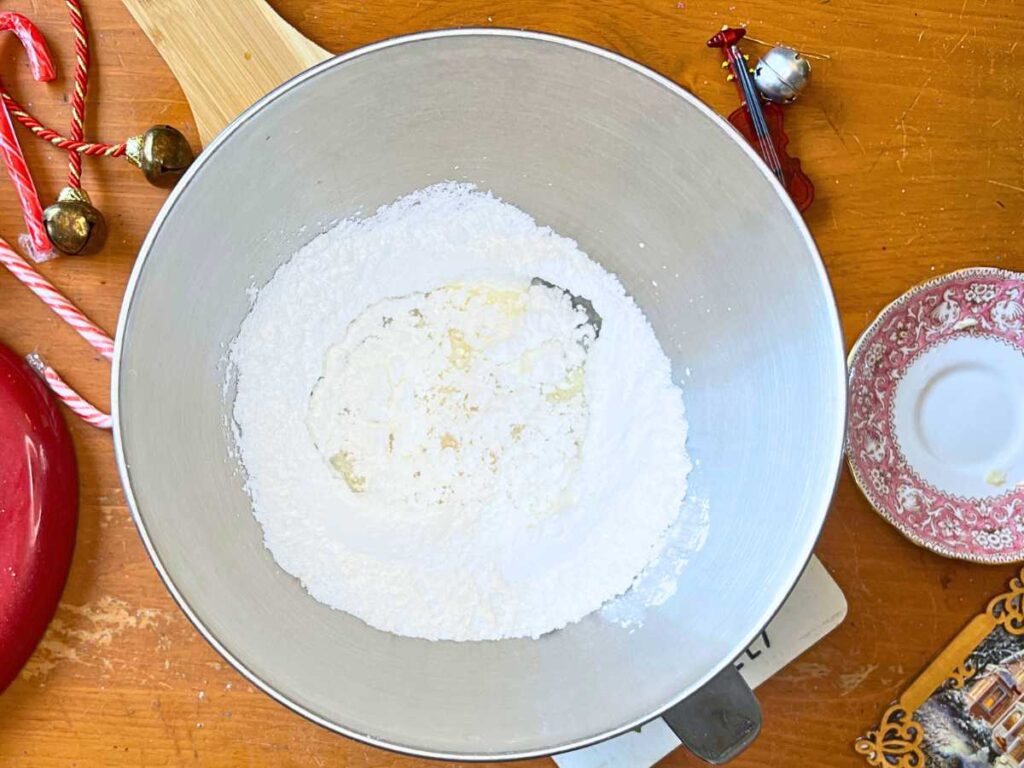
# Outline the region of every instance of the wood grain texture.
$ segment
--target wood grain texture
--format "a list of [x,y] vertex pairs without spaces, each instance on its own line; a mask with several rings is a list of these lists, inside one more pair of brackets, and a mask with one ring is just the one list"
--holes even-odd
[[[273,0],[282,17],[327,50],[343,51],[393,35],[431,28],[469,25],[523,27],[577,37],[637,59],[689,88],[722,113],[734,109],[736,96],[703,40],[724,23],[748,23],[754,36],[833,57],[816,63],[814,84],[786,116],[792,151],[818,186],[817,200],[806,215],[833,280],[849,344],[882,307],[912,284],[955,268],[984,264],[1024,270],[1019,231],[1024,225],[1024,86],[1018,42],[1024,35],[1024,8],[1010,0],[824,0],[515,0]],[[201,639],[169,599],[138,540],[116,478],[109,436],[71,420],[81,468],[82,504],[78,545],[69,584],[56,620],[25,674],[0,699],[0,765],[412,766],[424,763],[358,745],[313,726],[252,689]],[[910,544],[871,510],[845,473],[817,551],[850,599],[849,618],[838,630],[758,690],[766,716],[763,734],[735,764],[738,768],[863,765],[849,746],[948,641],[1002,589],[1015,569],[964,564],[942,559]],[[178,84],[119,0],[86,0],[97,55],[87,132],[116,141],[159,121],[182,126],[196,144],[198,135]],[[48,263],[43,271],[101,324],[113,330],[124,285],[146,228],[164,197],[125,162],[86,160],[85,184],[112,227],[109,245],[99,256]],[[22,353],[38,349],[90,398],[108,404],[108,367],[7,273],[0,274],[0,340]],[[62,65],[61,80],[47,87],[31,82],[15,40],[0,38],[0,70],[15,94],[45,118],[64,125],[73,40],[61,4],[12,0],[4,5],[30,14],[46,33]],[[24,138],[43,196],[52,200],[66,171],[60,153]],[[13,191],[0,183],[0,232],[10,238],[23,231]],[[696,766],[698,762],[677,751],[663,765]]]
[[310,41],[285,22],[264,0],[218,0],[212,3],[198,0],[122,0],[172,70],[188,101],[201,139],[204,146],[237,115],[275,87],[313,65],[330,57],[330,53]]

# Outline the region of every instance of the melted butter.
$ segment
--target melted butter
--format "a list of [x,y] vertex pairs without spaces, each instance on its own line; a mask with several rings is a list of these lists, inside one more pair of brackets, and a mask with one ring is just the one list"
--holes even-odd
[[463,293],[466,297],[463,303],[463,309],[467,308],[471,301],[476,298],[483,298],[487,304],[499,308],[510,318],[519,316],[525,313],[525,294],[524,290],[498,288],[492,285],[485,284],[467,285],[460,283],[455,283],[440,289],[447,291],[457,291]]
[[476,290],[484,296],[487,303],[498,308],[511,318],[523,315],[525,310],[524,292],[515,290],[501,289],[490,287],[484,287]]
[[582,366],[578,366],[568,372],[563,382],[558,385],[555,389],[545,395],[546,399],[550,402],[565,402],[583,393],[584,377],[584,370]]
[[[431,385],[413,392],[413,398],[427,416],[446,414],[457,422],[468,418],[472,427],[481,409],[465,389],[467,376],[480,368],[485,372],[497,364],[490,357],[490,347],[518,329],[530,303],[528,290],[502,288],[487,283],[447,285],[434,291],[434,303],[407,310],[406,328],[427,329],[426,336],[440,355],[440,364],[431,371]],[[556,406],[558,411],[571,410],[584,399],[585,362],[564,368],[543,382],[530,383],[534,396]],[[427,429],[424,436],[432,445],[420,447],[425,454],[452,449],[446,461],[463,461],[465,456],[474,457],[482,448],[485,466],[495,475],[501,470],[502,454],[493,448],[474,444],[471,436],[464,441],[457,431],[446,431],[439,420]],[[367,462],[363,452],[343,449],[329,457],[329,463],[354,493],[368,493],[368,478],[374,478],[373,493],[377,493],[377,466]],[[551,365],[549,348],[532,345],[506,363],[526,375],[534,374],[542,358]],[[408,452],[398,455],[398,434],[394,428],[387,433],[378,462],[404,464],[411,460]],[[516,422],[504,425],[505,440],[523,445],[527,423]],[[399,315],[386,313],[381,328],[387,329],[403,320]],[[435,500],[439,503],[451,493],[438,488]],[[580,445],[577,439],[572,446],[572,453],[579,459]],[[411,479],[421,478],[420,471],[411,472]],[[342,410],[346,416],[352,416],[348,408]]]
[[334,468],[343,478],[351,490],[356,493],[361,493],[366,491],[366,478],[355,474],[354,462],[350,454],[343,450],[331,456],[330,463]]
[[448,357],[450,364],[454,367],[465,370],[469,367],[472,354],[472,347],[466,340],[462,331],[454,328],[448,328],[448,335],[450,346],[450,351]]

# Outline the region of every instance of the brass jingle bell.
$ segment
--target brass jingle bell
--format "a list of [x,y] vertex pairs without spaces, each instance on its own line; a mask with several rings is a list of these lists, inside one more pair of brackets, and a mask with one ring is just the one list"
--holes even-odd
[[103,215],[93,206],[87,193],[79,188],[65,187],[59,194],[56,202],[50,205],[44,210],[43,219],[46,232],[54,246],[63,253],[69,255],[84,255],[98,251],[102,246],[106,237],[106,225]]
[[167,125],[156,125],[147,130],[144,134],[127,139],[125,154],[128,160],[140,168],[150,183],[159,186],[171,186],[184,172],[194,160],[193,152],[185,136],[176,129]]

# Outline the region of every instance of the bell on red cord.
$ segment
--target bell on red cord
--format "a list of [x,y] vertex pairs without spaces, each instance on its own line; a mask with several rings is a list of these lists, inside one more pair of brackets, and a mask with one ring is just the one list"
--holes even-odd
[[59,193],[57,201],[44,209],[43,220],[47,234],[55,247],[66,255],[85,255],[97,252],[103,245],[106,235],[106,227],[103,215],[93,206],[87,193],[80,188],[66,187]]
[[157,125],[152,127],[143,134],[127,139],[125,155],[127,159],[141,169],[150,183],[159,186],[170,186],[180,177],[193,161],[194,154],[187,140],[181,132],[171,126],[165,125]]

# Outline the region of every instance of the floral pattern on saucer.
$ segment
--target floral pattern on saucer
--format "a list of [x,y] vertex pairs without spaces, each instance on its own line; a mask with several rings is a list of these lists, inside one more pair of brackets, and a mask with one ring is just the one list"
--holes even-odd
[[982,498],[967,498],[954,495],[924,481],[905,458],[894,429],[893,407],[897,388],[910,365],[923,354],[959,334],[972,334],[1010,345],[1024,354],[1024,275],[988,267],[958,271],[917,286],[888,306],[865,332],[850,354],[847,457],[851,472],[872,506],[912,541],[944,556],[989,563],[1024,561],[1024,486],[1010,485],[1005,493]]

